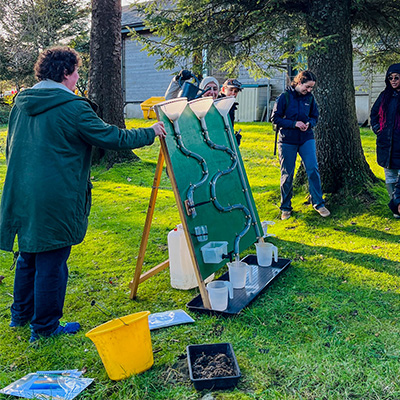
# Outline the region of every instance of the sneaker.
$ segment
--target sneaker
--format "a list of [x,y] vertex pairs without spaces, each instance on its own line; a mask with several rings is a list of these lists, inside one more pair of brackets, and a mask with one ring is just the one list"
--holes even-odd
[[400,215],[398,214],[393,214],[393,217],[396,219],[400,219]]
[[9,327],[13,328],[17,327],[21,327],[25,326],[28,322],[28,321],[21,322],[17,322],[13,320],[12,319],[9,325]]
[[331,214],[329,210],[324,206],[320,207],[318,209],[314,207],[315,210],[323,217],[327,217]]
[[41,338],[42,337],[50,337],[63,334],[75,334],[79,331],[81,326],[78,322],[69,322],[71,323],[67,323],[64,325],[59,325],[57,329],[54,332],[47,336],[32,332],[29,342],[32,343]]
[[291,216],[291,211],[282,211],[281,218],[281,220],[286,220],[290,218]]

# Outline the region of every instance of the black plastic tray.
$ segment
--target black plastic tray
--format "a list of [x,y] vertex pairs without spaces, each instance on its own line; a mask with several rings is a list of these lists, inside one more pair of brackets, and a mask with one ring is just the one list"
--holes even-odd
[[[229,300],[228,308],[223,311],[218,311],[205,308],[200,294],[193,299],[186,305],[189,310],[199,312],[214,314],[236,315],[239,314],[242,309],[248,305],[269,285],[274,281],[274,279],[290,265],[291,261],[290,259],[278,258],[278,262],[273,262],[270,267],[260,267],[257,263],[257,255],[248,255],[241,260],[252,267],[253,280],[252,284],[246,283],[246,287],[241,289],[234,289],[234,298]],[[229,281],[229,272],[225,272],[218,280]]]
[[[191,345],[187,346],[188,367],[189,367],[190,378],[193,383],[196,390],[211,389],[224,389],[236,386],[241,375],[240,370],[231,343],[218,343],[216,344],[211,344]],[[234,375],[230,376],[225,376],[206,379],[195,379],[193,376],[192,366],[196,359],[204,353],[206,355],[215,355],[221,353],[226,355],[232,362],[234,371]]]

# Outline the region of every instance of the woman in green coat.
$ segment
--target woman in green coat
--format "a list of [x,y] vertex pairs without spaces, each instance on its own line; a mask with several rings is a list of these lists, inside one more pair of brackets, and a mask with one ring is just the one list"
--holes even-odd
[[165,137],[166,132],[162,123],[156,123],[152,127],[127,130],[106,123],[98,117],[87,100],[74,94],[75,85],[78,79],[79,55],[70,48],[59,47],[46,50],[40,55],[35,67],[35,73],[39,83],[32,88],[21,92],[17,97],[9,119],[6,153],[7,171],[2,197],[0,217],[0,249],[12,252],[15,236],[18,237],[19,255],[17,261],[14,288],[14,300],[11,310],[11,327],[20,326],[30,322],[33,341],[41,336],[50,336],[63,333],[75,333],[80,327],[78,323],[68,323],[64,326],[60,326],[68,276],[67,261],[72,245],[82,242],[86,233],[91,203],[90,169],[92,146],[115,150],[136,148],[152,144],[156,136]]

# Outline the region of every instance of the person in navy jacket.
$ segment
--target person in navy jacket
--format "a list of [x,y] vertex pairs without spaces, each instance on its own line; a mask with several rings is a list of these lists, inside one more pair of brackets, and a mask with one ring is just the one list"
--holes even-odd
[[272,114],[271,119],[279,128],[279,136],[278,145],[281,174],[280,186],[281,194],[281,204],[280,208],[282,212],[281,219],[285,220],[290,218],[292,211],[291,200],[293,193],[293,180],[297,155],[299,153],[305,166],[308,179],[311,198],[314,209],[323,217],[331,215],[325,204],[322,193],[320,177],[316,155],[316,150],[313,129],[317,124],[319,113],[316,101],[311,93],[316,83],[316,77],[309,69],[299,73],[293,80],[290,87],[278,97]]

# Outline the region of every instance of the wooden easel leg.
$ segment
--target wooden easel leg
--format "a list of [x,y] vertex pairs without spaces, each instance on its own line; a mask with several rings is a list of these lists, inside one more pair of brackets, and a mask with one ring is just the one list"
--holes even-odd
[[[171,166],[168,151],[164,141],[161,139],[161,147],[158,160],[151,194],[145,223],[137,261],[134,276],[128,287],[131,287],[130,299],[136,298],[138,288],[139,284],[169,266],[169,260],[165,261],[141,275],[151,225],[159,186],[161,179],[162,170],[164,162],[166,160],[167,168]],[[186,238],[189,248],[189,252],[195,269],[195,273],[204,307],[210,309],[211,307],[206,288],[199,269],[185,218],[183,207],[179,200],[179,193],[172,167],[168,169],[172,185],[177,203]]]
[[191,259],[194,266],[194,271],[198,284],[200,292],[204,307],[211,310],[211,305],[209,300],[208,293],[205,286],[204,280],[202,279],[200,270],[197,262],[193,245],[188,228],[185,216],[185,210],[180,200],[180,196],[176,181],[175,175],[172,166],[171,159],[170,161],[168,150],[164,141],[161,141],[161,150],[163,150],[167,167],[169,170],[169,176],[173,189],[181,221],[183,226],[186,239],[188,246]]
[[[154,212],[155,204],[162,173],[164,161],[164,157],[162,149],[160,149],[153,185],[151,194],[144,228],[141,242],[133,280],[130,282],[129,287],[131,288],[130,299],[132,299],[136,297],[138,286],[141,281],[141,273],[149,235],[151,225]],[[162,263],[164,268],[158,269],[160,270],[166,268],[169,264]]]

